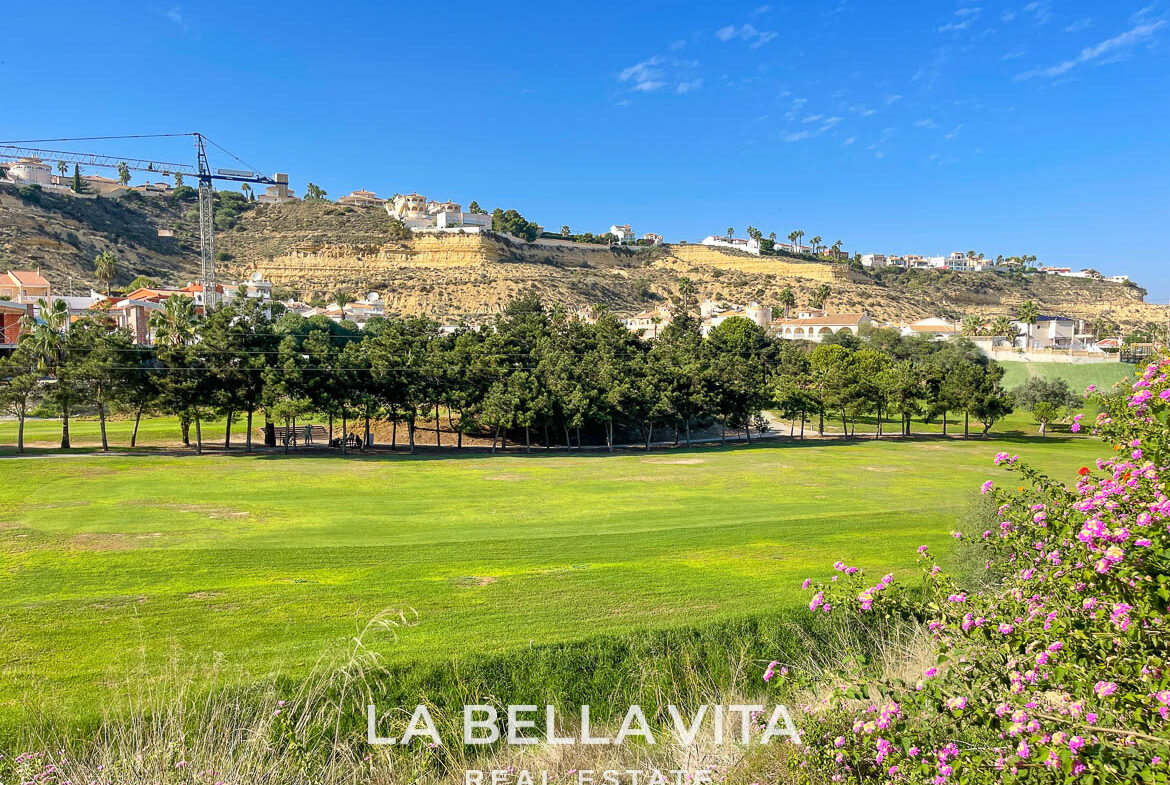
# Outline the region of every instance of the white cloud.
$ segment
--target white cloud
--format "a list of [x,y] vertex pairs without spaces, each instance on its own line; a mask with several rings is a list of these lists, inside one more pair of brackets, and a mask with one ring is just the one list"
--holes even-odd
[[633,90],[640,92],[652,92],[662,88],[666,83],[662,81],[652,80],[645,80],[639,82],[634,85]]
[[981,6],[972,6],[968,7],[961,7],[955,11],[955,15],[961,17],[978,15],[983,10]]
[[802,122],[807,124],[819,121],[824,118],[824,114],[816,114],[805,117]]
[[662,73],[659,67],[663,62],[663,58],[659,56],[655,56],[628,67],[620,72],[618,79],[621,83],[630,81],[639,82],[647,81],[657,77]]
[[1017,14],[1015,10],[1008,9],[1001,13],[1000,17],[1002,22],[1007,23],[1012,21],[1016,18]]
[[905,97],[900,94],[892,94],[886,96],[884,100],[885,105],[889,106],[895,103]]
[[676,88],[676,93],[681,94],[686,94],[701,88],[703,82],[701,78],[697,78],[688,81],[684,81],[679,83]]
[[1026,49],[1018,48],[1005,53],[1001,58],[1001,60],[1006,61],[1020,58],[1026,54]]
[[853,144],[856,140],[856,136],[850,136],[843,142],[843,146],[849,146]]
[[1024,10],[1032,15],[1035,22],[1039,25],[1047,24],[1051,20],[1052,16],[1049,0],[1039,0],[1031,2],[1024,6]]
[[937,128],[938,124],[931,118],[926,118],[915,121],[914,126],[921,128]]
[[812,137],[812,132],[806,130],[798,132],[785,134],[783,137],[783,141],[791,143],[803,140]]
[[1071,23],[1063,28],[1064,32],[1071,33],[1079,32],[1092,27],[1094,21],[1090,18],[1082,18]]
[[1125,32],[1092,46],[1084,48],[1076,57],[1047,68],[1040,68],[1018,74],[1014,77],[1018,81],[1039,77],[1052,77],[1064,74],[1081,64],[1093,62],[1108,55],[1119,56],[1138,44],[1151,38],[1168,23],[1164,19],[1138,25]]
[[758,48],[770,42],[778,36],[776,32],[759,30],[748,22],[741,26],[729,25],[719,29],[715,32],[716,37],[725,42],[737,39],[747,42],[751,48]]
[[971,25],[971,20],[968,19],[961,22],[952,22],[938,27],[934,30],[939,33],[952,32],[956,32],[968,29]]
[[957,135],[958,136],[964,126],[963,124],[959,124],[944,136],[948,140],[954,139]]
[[677,40],[670,43],[669,47],[671,51],[677,51],[683,48],[687,45],[687,41],[683,40]]

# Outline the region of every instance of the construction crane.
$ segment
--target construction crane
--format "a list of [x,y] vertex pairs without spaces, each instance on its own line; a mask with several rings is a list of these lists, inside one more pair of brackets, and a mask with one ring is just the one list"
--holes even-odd
[[[0,160],[27,158],[55,160],[82,166],[120,170],[123,165],[130,170],[152,173],[167,177],[177,174],[196,178],[198,182],[201,276],[205,310],[214,307],[217,303],[214,245],[214,180],[253,184],[274,185],[276,180],[250,169],[211,169],[207,154],[207,142],[246,166],[245,162],[198,132],[191,133],[113,136],[24,140],[0,142]],[[195,165],[99,154],[46,149],[26,146],[32,144],[123,139],[159,138],[162,137],[193,137],[196,150],[196,161]]]

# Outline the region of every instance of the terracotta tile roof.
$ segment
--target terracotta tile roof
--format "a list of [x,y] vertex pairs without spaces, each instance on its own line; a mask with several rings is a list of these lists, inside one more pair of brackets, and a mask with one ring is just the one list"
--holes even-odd
[[35,287],[48,287],[50,284],[45,278],[35,271],[9,270],[8,275],[14,282],[22,286]]
[[787,326],[847,325],[859,325],[863,319],[869,318],[864,314],[858,313],[847,314],[843,313],[815,317],[782,319],[778,320],[780,325]]

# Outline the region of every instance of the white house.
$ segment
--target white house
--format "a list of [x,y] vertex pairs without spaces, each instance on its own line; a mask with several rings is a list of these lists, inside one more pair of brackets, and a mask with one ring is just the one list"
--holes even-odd
[[444,202],[431,201],[421,194],[397,194],[384,204],[388,214],[413,231],[468,231],[477,232],[491,228],[491,216],[487,214],[463,212],[461,204],[448,201]]
[[858,334],[863,326],[872,325],[872,320],[867,315],[859,313],[845,314],[829,314],[824,311],[804,311],[798,313],[796,318],[781,319],[773,322],[773,333],[779,337],[791,340],[809,340],[819,343],[826,337],[841,330],[847,330],[854,335]]
[[635,242],[636,236],[629,224],[624,225],[610,225],[609,233],[614,236],[619,244],[626,244]]
[[771,308],[767,306],[763,306],[756,302],[752,302],[745,306],[727,305],[709,299],[700,302],[701,331],[705,335],[728,319],[733,317],[742,318],[752,322],[767,331],[772,323]]
[[52,169],[49,164],[44,163],[40,158],[32,157],[23,157],[11,164],[7,165],[7,176],[16,183],[48,186],[52,184]]
[[887,266],[888,262],[887,256],[883,254],[864,254],[860,256],[860,261],[863,266],[869,268],[881,268]]
[[1076,322],[1069,318],[1057,316],[1042,315],[1037,317],[1037,324],[1031,325],[1018,320],[1012,322],[1018,333],[1015,343],[1020,349],[1066,349],[1083,348],[1074,344],[1076,333]]
[[724,236],[711,235],[704,238],[701,242],[702,245],[714,247],[718,247],[742,251],[756,255],[760,255],[760,244],[758,240],[752,239],[729,238]]
[[664,241],[663,236],[655,233],[645,233],[641,239],[648,242],[653,245],[661,245]]
[[663,329],[672,322],[672,314],[667,310],[660,307],[642,312],[633,316],[621,319],[622,324],[629,330],[637,334],[644,339],[652,339],[658,336]]
[[920,335],[928,336],[936,340],[948,340],[962,333],[961,324],[937,317],[931,317],[901,326],[900,331],[903,336]]

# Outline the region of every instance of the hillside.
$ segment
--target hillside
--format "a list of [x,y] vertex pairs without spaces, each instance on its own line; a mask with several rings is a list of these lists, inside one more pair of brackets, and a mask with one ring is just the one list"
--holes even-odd
[[[840,312],[863,311],[881,320],[908,321],[928,316],[1011,313],[1023,300],[1036,300],[1042,310],[1087,319],[1103,314],[1127,326],[1165,319],[1164,309],[1144,302],[1141,288],[1108,282],[1037,275],[887,270],[876,276],[851,271],[846,265],[773,257],[758,257],[693,245],[632,249],[544,240],[532,244],[497,235],[409,235],[380,209],[307,202],[253,207],[215,237],[223,276],[242,277],[256,271],[301,297],[326,296],[342,287],[354,292],[379,291],[393,312],[452,319],[490,315],[518,293],[529,290],[572,309],[602,303],[624,314],[661,304],[681,302],[680,277],[693,280],[697,296],[737,302],[777,303],[780,290],[791,286],[802,306],[812,301],[814,291],[825,282],[831,287],[830,309]],[[42,192],[38,204],[21,198],[13,187],[0,186],[0,266],[39,268],[59,287],[72,275],[75,287],[94,282],[93,258],[106,249],[120,258],[119,284],[142,272],[178,284],[198,275],[198,243],[192,203],[154,197],[133,201],[117,197],[82,199]],[[158,237],[158,229],[173,229],[175,237]]]

